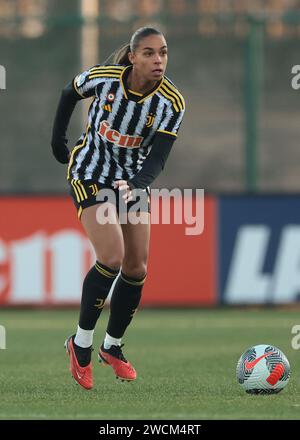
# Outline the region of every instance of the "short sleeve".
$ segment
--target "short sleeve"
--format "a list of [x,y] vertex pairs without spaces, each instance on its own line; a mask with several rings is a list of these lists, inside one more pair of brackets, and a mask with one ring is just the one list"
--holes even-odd
[[96,68],[96,65],[95,67],[87,70],[81,73],[74,78],[73,82],[73,86],[76,91],[81,97],[86,98],[91,97],[96,95],[96,88],[99,82],[97,78],[93,78],[92,72],[94,72],[91,70]]
[[81,97],[86,98],[91,97],[97,95],[97,86],[107,80],[116,79],[120,79],[121,74],[124,67],[116,65],[106,66],[100,65],[96,65],[76,76],[73,81],[73,86],[76,91]]
[[176,111],[173,106],[170,106],[167,111],[159,126],[156,133],[160,133],[171,136],[176,138],[182,121],[185,110],[183,107],[180,111]]

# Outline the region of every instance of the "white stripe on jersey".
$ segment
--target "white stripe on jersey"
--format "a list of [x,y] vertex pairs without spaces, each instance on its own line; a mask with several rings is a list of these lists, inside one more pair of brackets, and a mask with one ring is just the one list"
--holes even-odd
[[[177,131],[181,122],[182,118],[178,118],[178,120],[173,129],[173,131]],[[184,111],[184,110],[183,109],[180,113],[183,117]]]
[[[144,127],[145,123],[145,121],[149,112],[151,104],[153,97],[151,97],[151,98],[145,101],[142,106],[142,110],[135,130],[136,135],[140,135]],[[124,165],[124,169],[128,172],[130,179],[133,175],[133,171],[132,173],[131,165],[133,164],[133,160],[132,158],[133,154],[133,150],[131,149],[127,149],[126,156],[126,160]],[[118,170],[120,172],[116,173],[116,177],[120,179],[122,178],[123,174],[122,170]]]
[[170,121],[172,117],[174,114],[172,109],[172,105],[171,107],[170,102],[168,102],[167,105],[166,115],[163,121],[160,126],[160,130],[164,130]]
[[142,167],[142,165],[145,159],[150,152],[152,148],[152,145],[151,147],[141,148],[138,153],[139,153],[138,155],[137,164],[138,164],[137,168],[138,172]]
[[96,111],[97,111],[98,100],[96,99],[94,99],[93,103],[88,115],[88,122],[90,126],[92,123],[92,121]]
[[[88,135],[87,144],[80,152],[76,160],[76,167],[73,172],[74,179],[79,179],[78,172],[80,167],[86,156],[86,155],[90,148],[90,145],[93,141],[91,131]],[[95,98],[95,101],[90,113],[89,120],[90,124],[92,121],[96,111],[98,112],[96,120],[100,119],[104,111],[101,106],[99,109],[99,100]],[[85,179],[88,179],[92,170],[93,159],[95,164],[97,154],[96,150],[92,157],[92,161],[85,171],[85,176],[84,174]],[[100,101],[105,97],[109,90],[111,85],[109,80],[104,86],[101,93],[100,97]],[[99,158],[99,151],[98,153],[98,160]]]
[[164,108],[164,103],[160,101],[156,111],[156,115],[154,121],[153,126],[152,126],[148,136],[144,139],[143,146],[148,146],[152,139],[152,138],[156,131],[158,127],[161,122],[161,120]]
[[[103,171],[101,174],[100,182],[102,181],[103,183],[105,182],[105,178],[108,176],[110,168],[111,160],[111,155],[107,147],[104,150],[104,158],[105,158],[103,166]],[[102,178],[104,179],[101,180],[101,178]]]
[[158,92],[157,95],[159,98],[159,104],[163,106],[164,107],[163,103],[164,104],[165,104],[167,108],[169,108],[170,102],[165,96]]
[[108,120],[109,123],[112,123],[119,109],[122,99],[123,95],[123,91],[121,85],[120,85],[117,90],[115,99],[113,103],[113,106],[112,111],[109,115],[107,120]]
[[[95,136],[93,140],[94,142],[95,147],[96,147],[94,152],[90,163],[86,170],[85,175],[85,179],[90,179],[92,178],[92,174],[95,169],[97,166],[100,156],[100,140],[101,140],[100,136],[95,133]],[[100,95],[98,102],[99,113],[97,116],[95,123],[95,131],[97,131],[100,123],[100,119],[104,111],[102,103],[104,104],[105,102],[106,97],[110,89],[112,81],[108,81],[104,86]]]
[[149,112],[150,107],[153,97],[150,98],[152,99],[148,99],[144,102],[139,120],[136,127],[136,132],[139,136],[140,135],[144,127],[145,123],[145,121]]
[[[123,90],[121,84],[118,89],[116,94],[116,98],[114,101],[113,109],[111,113],[109,115],[107,119],[110,125],[111,124],[112,124],[115,118],[120,106],[123,96]],[[107,176],[109,172],[110,162],[110,158],[108,163],[106,159],[103,165],[103,173],[108,173],[103,175]],[[119,147],[117,148],[113,148],[114,152],[114,158],[117,163],[119,159]]]
[[126,133],[130,122],[133,115],[136,104],[134,101],[129,101],[127,107],[126,112],[123,118],[122,122],[120,126],[119,132],[122,133]]
[[[136,103],[132,101],[129,101],[127,107],[126,112],[123,118],[122,122],[118,131],[121,133],[126,133],[133,114],[134,110],[136,106]],[[109,157],[105,162],[103,168],[102,176],[106,178],[109,174],[110,167],[111,165],[111,161]],[[119,156],[119,148],[117,147],[118,148],[113,148],[114,152],[114,159],[115,157],[115,153],[117,153],[117,159]]]
[[[90,138],[88,140],[88,144],[93,142],[96,148],[94,152],[89,165],[85,170],[84,179],[91,179],[93,172],[97,166],[100,156],[100,142],[104,142],[103,141],[100,136],[95,136],[94,140]],[[96,100],[96,106],[99,112],[96,119],[94,126],[98,128],[100,123],[100,119],[104,111],[102,107],[102,103],[105,103],[105,99],[107,94],[114,79],[113,79],[105,84],[98,100]],[[108,117],[108,121],[112,123],[115,117],[121,103],[123,95],[122,87],[120,86],[117,91],[116,96],[114,103],[113,110]],[[89,148],[87,145],[82,151],[79,155],[77,159],[77,165],[74,171],[74,178],[78,178],[78,174],[77,172],[81,165]],[[104,167],[111,163],[111,155],[106,147],[105,152]],[[93,119],[94,111],[90,118]],[[103,155],[102,148],[101,150]]]
[[81,92],[83,94],[87,91],[95,87],[99,84],[107,81],[107,80],[106,76],[105,78],[96,78],[92,80],[87,81],[86,84],[82,87]]
[[[149,143],[151,142],[152,138],[156,131],[161,121],[163,111],[164,107],[164,102],[160,102],[156,110],[156,113],[153,125],[148,136],[143,140],[143,146],[138,151],[137,169],[140,169],[142,163],[150,152],[152,147],[148,147]],[[153,97],[150,99],[145,101],[143,105],[142,111],[135,131],[138,135],[141,134],[145,124],[145,121],[150,110],[150,108]],[[129,175],[129,178],[133,177],[133,171],[131,167],[133,163],[132,157],[133,155],[133,150],[128,149],[126,156],[126,161],[124,165],[124,169],[126,170]],[[122,171],[115,175],[119,178],[122,178]]]

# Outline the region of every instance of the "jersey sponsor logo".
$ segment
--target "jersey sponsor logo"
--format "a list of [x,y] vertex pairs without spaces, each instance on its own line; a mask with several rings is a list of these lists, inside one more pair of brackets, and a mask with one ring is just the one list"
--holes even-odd
[[98,133],[101,137],[117,146],[127,148],[136,148],[140,147],[142,142],[144,138],[140,136],[125,135],[120,133],[116,130],[111,129],[110,123],[105,120],[101,122],[100,127]]
[[146,127],[151,127],[153,124],[155,119],[155,115],[153,114],[148,114],[147,116]]

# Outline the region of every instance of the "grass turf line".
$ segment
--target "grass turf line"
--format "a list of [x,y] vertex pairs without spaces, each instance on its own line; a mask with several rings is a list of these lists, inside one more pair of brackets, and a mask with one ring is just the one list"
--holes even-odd
[[[124,339],[124,354],[137,369],[138,379],[133,383],[121,382],[116,379],[111,368],[102,368],[97,361],[97,350],[105,333],[108,311],[104,310],[96,329],[94,341],[94,389],[87,391],[78,386],[68,370],[69,363],[63,347],[64,339],[76,329],[78,311],[5,310],[0,312],[0,324],[5,326],[7,335],[6,350],[0,350],[0,370],[1,392],[0,419],[143,419],[147,420],[162,419],[182,420],[221,419],[299,419],[299,352],[291,348],[291,326],[300,323],[299,313],[294,311],[266,310],[145,310],[138,311]],[[272,396],[248,396],[238,384],[235,377],[235,369],[238,358],[247,347],[261,343],[272,344],[282,349],[290,361],[292,372],[289,384],[280,394]]]

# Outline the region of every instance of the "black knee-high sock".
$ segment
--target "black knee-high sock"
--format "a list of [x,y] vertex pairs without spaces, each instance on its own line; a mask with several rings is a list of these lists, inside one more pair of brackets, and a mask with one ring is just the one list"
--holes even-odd
[[127,276],[121,271],[121,274],[117,280],[112,295],[110,305],[110,315],[106,333],[115,338],[121,338],[124,334],[134,315],[140,302],[142,290],[146,278],[146,274],[142,279],[134,279]]
[[113,282],[119,272],[118,270],[114,270],[96,261],[96,263],[90,270],[84,279],[83,286],[81,304],[79,321],[79,325],[82,329],[89,330],[93,330],[104,306],[105,301],[107,297]]

